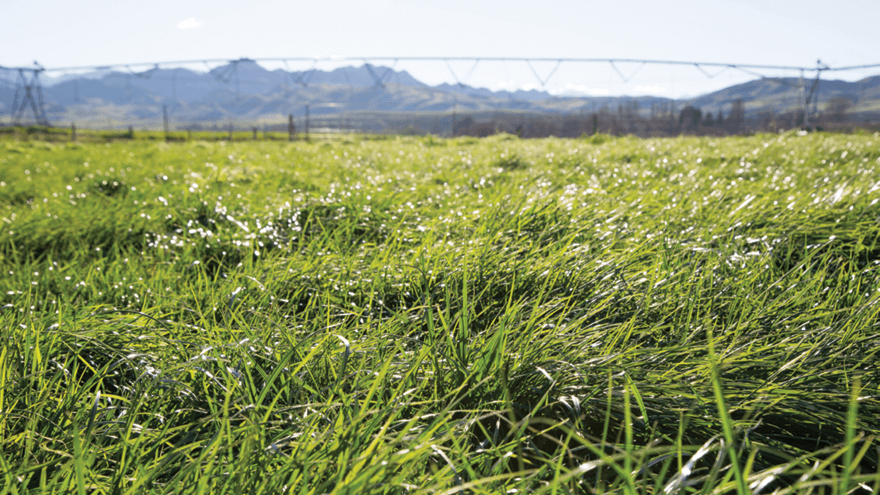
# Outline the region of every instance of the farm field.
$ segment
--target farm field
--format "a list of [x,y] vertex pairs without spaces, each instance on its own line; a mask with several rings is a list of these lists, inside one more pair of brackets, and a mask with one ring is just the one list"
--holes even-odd
[[0,493],[445,493],[877,493],[880,488],[880,366],[880,136],[787,133],[734,137],[540,139],[340,136],[316,142],[252,141],[57,143],[0,139]]

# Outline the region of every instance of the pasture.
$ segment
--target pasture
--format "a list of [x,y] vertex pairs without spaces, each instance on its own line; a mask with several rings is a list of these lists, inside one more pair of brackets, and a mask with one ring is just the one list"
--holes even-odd
[[880,487],[880,394],[877,367],[880,333],[880,136],[784,133],[736,137],[538,139],[341,136],[318,142],[239,141],[49,143],[0,139],[0,493],[411,493],[772,493],[876,493]]

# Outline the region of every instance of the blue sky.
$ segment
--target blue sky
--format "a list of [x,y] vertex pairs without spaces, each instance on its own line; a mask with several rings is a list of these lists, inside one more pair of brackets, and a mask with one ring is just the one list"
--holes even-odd
[[[2,18],[0,66],[30,65],[35,59],[47,67],[247,57],[379,56],[570,57],[629,58],[808,66],[815,66],[817,58],[832,66],[880,63],[880,0],[793,1],[789,0],[625,0],[615,1],[572,0],[516,1],[315,0],[301,1],[253,0],[248,2],[216,0],[130,2],[112,1],[44,1],[0,0]],[[617,65],[624,76],[636,72],[626,83],[610,64],[562,64],[545,87],[554,93],[696,95],[755,77],[731,68],[711,78],[693,67]],[[479,63],[466,82],[472,85],[500,89],[541,87],[526,63]],[[397,63],[397,67],[430,84],[455,81],[445,63]],[[876,69],[837,74],[831,77],[853,80],[880,72]],[[451,64],[460,78],[470,71],[472,63]],[[541,75],[549,74],[555,63],[533,65]],[[312,68],[312,63],[289,63],[291,69]],[[764,71],[764,75],[797,75],[793,73]],[[321,63],[317,67],[331,69],[341,64]]]

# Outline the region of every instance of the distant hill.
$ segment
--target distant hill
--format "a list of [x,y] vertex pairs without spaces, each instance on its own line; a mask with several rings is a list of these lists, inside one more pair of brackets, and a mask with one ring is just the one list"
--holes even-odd
[[[758,79],[694,98],[679,100],[652,96],[632,97],[555,97],[542,90],[495,91],[458,84],[426,85],[405,71],[367,64],[359,67],[343,67],[331,71],[313,70],[289,72],[279,69],[269,70],[250,60],[241,60],[200,72],[184,68],[169,69],[159,68],[139,72],[106,70],[54,78],[44,77],[44,97],[50,122],[67,122],[109,116],[118,122],[147,123],[161,119],[163,104],[176,122],[282,121],[288,113],[303,114],[306,103],[314,115],[353,112],[449,112],[454,108],[462,112],[508,111],[552,114],[591,113],[603,110],[615,113],[622,106],[646,116],[655,108],[675,111],[689,105],[714,114],[730,111],[734,101],[741,99],[745,105],[746,117],[754,119],[770,112],[780,114],[797,108],[800,91],[797,79]],[[846,102],[847,114],[862,120],[880,118],[880,75],[854,82],[822,80],[817,91],[820,111],[828,101]],[[17,72],[0,70],[0,112],[8,116],[15,96]]]
[[62,80],[46,80],[46,86],[53,89],[56,96],[72,95],[77,82],[100,81],[110,88],[144,91],[169,99],[187,102],[196,102],[204,100],[206,96],[218,91],[241,95],[267,94],[283,88],[291,89],[297,86],[319,85],[365,87],[373,86],[377,78],[383,78],[383,82],[415,87],[428,87],[404,71],[393,71],[367,64],[358,68],[350,67],[340,68],[332,71],[312,70],[289,72],[278,69],[270,71],[251,61],[241,61],[214,68],[209,72],[197,72],[186,68],[168,69],[153,69],[137,73],[131,72],[89,73],[77,78],[66,78]]
[[[745,103],[747,117],[756,117],[763,113],[772,112],[778,114],[793,111],[801,101],[802,93],[798,78],[765,78],[733,86],[682,102],[705,111],[717,114],[719,110],[728,111],[735,100],[740,99]],[[869,118],[877,119],[880,108],[880,76],[873,76],[854,82],[835,80],[820,80],[814,98],[818,98],[819,109],[833,99],[847,99],[850,105],[849,112],[863,121]],[[808,94],[812,86],[813,80],[804,81]]]

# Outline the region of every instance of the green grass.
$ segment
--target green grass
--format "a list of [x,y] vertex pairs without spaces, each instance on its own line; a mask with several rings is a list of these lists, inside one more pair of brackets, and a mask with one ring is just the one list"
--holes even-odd
[[485,139],[396,138],[363,141],[349,135],[325,142],[152,142],[64,143],[0,140],[0,493],[474,493],[865,493],[880,490],[878,358],[880,339],[880,136],[791,134],[728,138],[521,140],[504,135]]

